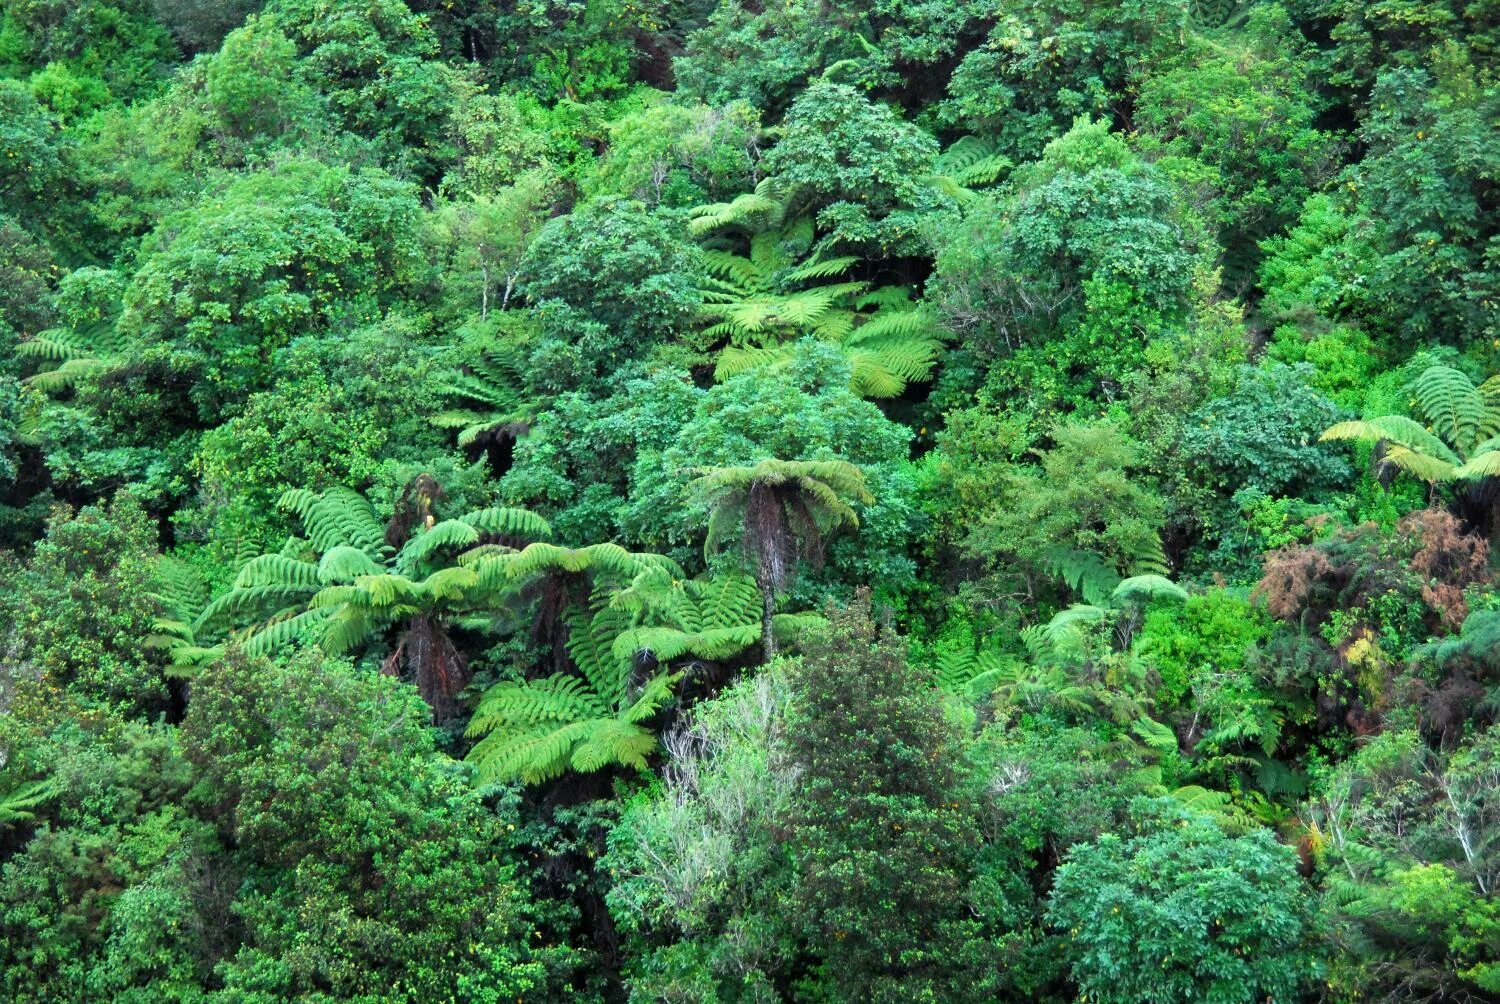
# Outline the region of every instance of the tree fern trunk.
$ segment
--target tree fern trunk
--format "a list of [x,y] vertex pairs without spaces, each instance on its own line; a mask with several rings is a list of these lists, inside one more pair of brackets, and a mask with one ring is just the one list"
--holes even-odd
[[762,596],[762,636],[763,658],[766,663],[770,663],[774,659],[776,651],[773,629],[773,623],[775,604],[774,586],[763,574],[759,579]]

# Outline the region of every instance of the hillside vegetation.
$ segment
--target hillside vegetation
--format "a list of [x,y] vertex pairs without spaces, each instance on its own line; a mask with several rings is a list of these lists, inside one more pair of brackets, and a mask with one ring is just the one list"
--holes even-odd
[[679,1004],[1260,1004],[1500,1001],[1500,9],[1493,0],[1086,0],[0,0],[0,999],[25,1004],[490,1004],[579,1001]]

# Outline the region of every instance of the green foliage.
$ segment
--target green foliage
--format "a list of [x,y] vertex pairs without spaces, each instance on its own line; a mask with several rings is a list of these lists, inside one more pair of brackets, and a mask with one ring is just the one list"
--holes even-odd
[[1349,477],[1349,467],[1327,446],[1319,444],[1318,437],[1339,414],[1335,406],[1311,387],[1311,368],[1276,365],[1243,368],[1233,392],[1208,402],[1187,419],[1180,444],[1184,458],[1200,467],[1199,482],[1227,493],[1250,488],[1271,495],[1306,497],[1325,494]]
[[1500,995],[1497,577],[1500,335],[1495,174],[1499,35],[1493,0],[1130,0],[922,0],[526,0],[7,0],[0,13],[0,999],[30,1004],[608,1000],[698,1002],[1490,1000]]
[[1402,731],[1379,736],[1329,777],[1315,805],[1316,834],[1329,871],[1325,908],[1334,931],[1349,947],[1336,955],[1330,982],[1347,993],[1379,994],[1399,984],[1425,988],[1430,992],[1464,993],[1491,986],[1498,961],[1494,949],[1497,920],[1491,899],[1500,859],[1500,817],[1495,796],[1497,776],[1496,737],[1493,728],[1447,754],[1429,749],[1414,732]]
[[0,621],[6,636],[8,678],[35,674],[55,693],[63,689],[84,704],[116,708],[125,714],[152,715],[165,709],[167,698],[156,662],[140,643],[150,633],[159,609],[152,593],[156,555],[155,529],[135,499],[123,494],[107,506],[87,508],[75,514],[60,509],[48,523],[47,534],[24,564],[10,555],[2,567],[5,584],[0,601]]
[[964,906],[964,877],[974,852],[972,830],[966,825],[957,795],[960,786],[958,738],[926,680],[906,664],[900,641],[873,624],[862,593],[852,609],[830,611],[828,628],[809,642],[801,665],[789,674],[792,711],[788,721],[787,752],[798,771],[785,816],[787,851],[800,880],[787,896],[787,907],[818,952],[808,993],[838,1001],[916,999],[977,1000],[986,996],[981,973],[966,972],[965,947],[979,932]]
[[204,96],[217,121],[230,135],[242,139],[277,136],[294,126],[293,115],[308,113],[305,107],[298,107],[299,89],[295,86],[288,87],[286,80],[292,73],[297,52],[294,43],[278,28],[274,17],[252,18],[245,26],[230,33],[205,73]]
[[[941,239],[929,295],[943,321],[973,349],[989,359],[1031,344],[1046,346],[1053,334],[1089,322],[1089,309],[1114,311],[1121,288],[1133,289],[1128,309],[1140,319],[1123,325],[1125,338],[1106,336],[1106,342],[1141,341],[1160,326],[1184,317],[1191,295],[1195,252],[1181,206],[1163,173],[1139,159],[1104,123],[1081,120],[1066,135],[1050,143],[1039,160],[1016,171],[996,197],[974,204],[961,223]],[[1093,339],[1085,334],[1080,349],[1101,335],[1096,323]],[[1084,361],[1064,358],[1063,370]]]
[[23,748],[26,758],[48,763],[47,799],[29,807],[36,811],[35,834],[0,867],[0,933],[6,943],[0,986],[11,1000],[33,1002],[93,999],[200,1001],[232,921],[228,901],[234,890],[219,887],[230,875],[213,828],[184,809],[193,774],[172,728],[115,722],[97,733],[74,722],[46,733]]
[[[550,780],[569,770],[590,772],[617,765],[644,769],[658,742],[649,724],[669,701],[687,668],[701,669],[703,663],[730,661],[762,639],[761,599],[753,581],[733,574],[683,583],[677,571],[653,556],[632,556],[610,545],[569,552],[551,548],[545,557],[572,572],[595,572],[594,602],[569,612],[567,649],[572,668],[545,678],[500,682],[486,691],[468,724],[469,737],[482,737],[468,755],[484,778],[535,783]],[[784,615],[774,620],[772,630],[783,636],[808,626],[815,617]],[[528,561],[527,552],[543,550],[547,545],[532,545],[507,565],[507,572],[524,576],[542,557]],[[686,668],[673,672],[667,670],[673,663]],[[609,582],[630,584],[610,589]]]
[[[369,501],[347,488],[316,494],[303,488],[286,493],[280,505],[298,515],[308,539],[289,538],[281,552],[258,555],[242,565],[230,589],[204,608],[192,625],[194,636],[216,627],[247,628],[240,640],[251,655],[265,655],[313,638],[324,651],[338,656],[396,634],[381,667],[393,675],[403,666],[440,722],[455,712],[454,699],[468,679],[467,662],[449,635],[454,622],[486,612],[509,583],[491,568],[510,556],[523,564],[536,544],[521,552],[499,542],[549,536],[552,530],[544,519],[523,509],[489,508],[438,521],[434,509],[442,489],[425,473],[408,486],[389,525],[382,525]],[[460,561],[460,550],[475,560]]]
[[695,993],[709,999],[752,1000],[769,992],[774,978],[795,952],[796,932],[776,903],[793,878],[776,828],[790,796],[790,774],[772,750],[784,734],[787,696],[786,663],[778,662],[711,699],[697,704],[686,721],[665,739],[670,757],[661,782],[629,801],[611,834],[604,864],[614,879],[607,901],[619,927],[643,944],[628,975],[638,993]]
[[[1329,172],[1336,152],[1333,138],[1313,126],[1320,103],[1312,90],[1310,54],[1280,6],[1252,6],[1242,33],[1231,39],[1193,37],[1192,50],[1144,80],[1134,121],[1148,138],[1146,145],[1172,156],[1189,157],[1212,169],[1220,200],[1221,240],[1232,257],[1255,256],[1255,243],[1297,217],[1304,201]],[[1231,261],[1234,272],[1244,275],[1245,263]]]
[[68,172],[60,149],[62,142],[55,120],[25,85],[13,80],[0,80],[0,151],[0,190],[8,215],[14,215],[25,227],[36,228],[41,223],[58,186],[66,182]]
[[336,661],[307,653],[288,664],[232,658],[200,676],[183,732],[185,753],[201,774],[193,798],[235,847],[240,864],[262,878],[239,892],[234,908],[244,926],[241,943],[223,965],[223,984],[239,995],[282,998],[321,994],[347,1000],[500,1000],[540,993],[552,952],[526,938],[528,908],[510,866],[495,852],[495,818],[483,810],[465,780],[436,754],[417,694],[392,680],[358,673]]
[[1203,818],[1164,811],[1161,821],[1148,820],[1146,832],[1126,839],[1107,833],[1091,844],[1076,846],[1057,873],[1048,911],[1049,922],[1067,935],[1071,972],[1082,992],[1101,1002],[1153,1001],[1250,1002],[1270,998],[1296,1000],[1318,969],[1305,941],[1310,905],[1294,869],[1295,856],[1264,831],[1232,838]]
[[849,245],[890,256],[926,250],[919,224],[920,216],[945,207],[937,192],[928,182],[939,150],[936,141],[922,130],[903,121],[893,109],[870,101],[853,87],[820,82],[801,92],[788,111],[778,141],[766,158],[765,166],[778,183],[796,188],[818,209],[818,220],[826,232],[825,243],[833,247]]
[[1351,440],[1381,444],[1380,463],[1394,467],[1430,484],[1500,475],[1500,377],[1493,377],[1477,387],[1467,375],[1446,365],[1432,365],[1416,376],[1410,385],[1413,409],[1427,422],[1425,426],[1403,415],[1389,415],[1335,424],[1322,433],[1325,440]]
[[520,286],[561,345],[556,350],[571,370],[590,383],[619,366],[630,355],[642,355],[652,345],[682,331],[694,315],[699,299],[693,275],[698,271],[697,251],[672,222],[651,214],[645,204],[628,200],[603,199],[590,202],[576,212],[550,221],[537,236],[520,265]]
[[1118,5],[1069,0],[1061,3],[1028,1],[1010,6],[990,23],[983,41],[968,48],[947,84],[948,98],[937,105],[936,113],[943,122],[980,135],[997,137],[1004,153],[1015,158],[1032,157],[1080,116],[1094,118],[1114,113],[1113,96],[1126,91],[1145,69],[1177,50],[1187,6],[1178,0],[1156,0]]
[[[1137,446],[1112,423],[1060,426],[1053,435],[1056,445],[1042,454],[1040,466],[1016,465],[1003,476],[1001,494],[972,527],[963,546],[972,555],[997,563],[1004,555],[1017,559],[1032,573],[1057,569],[1058,558],[1076,554],[1096,555],[1116,575],[1128,573],[1144,562],[1160,561],[1160,532],[1164,511],[1161,499],[1130,476],[1138,455]],[[1058,569],[1079,588],[1085,578],[1099,578],[1079,566],[1068,576],[1066,568]]]
[[770,457],[795,462],[845,461],[861,468],[874,501],[861,515],[859,536],[835,541],[829,553],[829,571],[841,574],[846,580],[869,573],[890,588],[898,590],[911,573],[904,554],[910,521],[910,488],[899,465],[907,451],[905,430],[848,390],[849,368],[834,348],[804,341],[786,366],[748,372],[727,380],[697,398],[692,415],[657,442],[665,445],[639,452],[632,475],[634,488],[621,520],[624,531],[643,545],[668,552],[685,562],[696,561],[704,522],[701,508],[683,506],[694,472],[720,467],[750,467]]
[[6,7],[3,24],[4,60],[17,68],[37,68],[59,62],[79,78],[101,80],[113,98],[124,100],[146,97],[158,90],[167,71],[179,56],[168,31],[153,17],[152,4],[141,0],[88,0],[63,4],[54,0],[31,0]]
[[321,0],[274,0],[265,8],[298,47],[302,80],[324,97],[340,125],[355,135],[369,137],[389,165],[434,181],[438,163],[451,154],[444,144],[454,70],[432,58],[438,46],[426,21],[398,0],[377,0],[360,8]]
[[790,340],[808,335],[840,346],[851,364],[851,389],[865,397],[897,397],[909,383],[926,379],[941,349],[941,334],[927,313],[900,287],[870,288],[869,283],[839,279],[858,264],[852,256],[829,257],[818,251],[799,263],[812,240],[813,226],[806,218],[785,219],[793,197],[781,183],[768,180],[732,202],[701,206],[692,210],[690,227],[699,234],[727,228],[748,230],[748,255],[737,254],[741,243],[722,235],[710,238],[703,259],[709,275],[698,316],[712,323],[701,335],[712,346],[727,342],[720,350],[714,375],[721,380],[757,367],[786,363],[791,355]]
[[241,404],[250,392],[264,387],[274,378],[274,353],[298,335],[351,321],[369,320],[415,276],[418,252],[413,237],[417,207],[414,188],[376,171],[353,172],[301,159],[239,180],[165,222],[143,243],[140,264],[127,289],[119,330],[143,346],[162,346],[171,370],[192,379],[194,403],[204,418]]
[[1233,675],[1244,669],[1248,656],[1270,634],[1263,611],[1231,592],[1219,590],[1188,598],[1181,607],[1154,607],[1147,614],[1137,639],[1137,650],[1155,669],[1162,682],[1156,699],[1163,707],[1170,707],[1185,697],[1196,682],[1218,675]]

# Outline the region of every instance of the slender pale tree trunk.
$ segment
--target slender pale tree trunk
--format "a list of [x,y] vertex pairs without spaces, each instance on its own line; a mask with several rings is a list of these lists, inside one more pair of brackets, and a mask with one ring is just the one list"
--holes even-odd
[[775,582],[772,563],[775,559],[774,555],[768,552],[768,546],[775,546],[772,542],[762,539],[759,543],[758,567],[756,579],[762,595],[762,646],[764,663],[769,663],[775,658],[776,648],[773,627],[775,607]]

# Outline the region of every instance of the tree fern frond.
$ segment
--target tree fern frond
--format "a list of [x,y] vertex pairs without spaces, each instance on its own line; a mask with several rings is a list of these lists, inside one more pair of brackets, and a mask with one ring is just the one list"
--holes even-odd
[[680,672],[671,674],[659,674],[649,679],[641,689],[629,707],[623,709],[620,717],[626,722],[637,723],[645,721],[655,715],[673,698],[675,685],[682,678]]
[[1474,456],[1470,460],[1454,470],[1453,475],[1454,479],[1461,480],[1476,478],[1500,476],[1500,440],[1487,440],[1481,449],[1476,449]]
[[583,772],[592,772],[617,763],[644,771],[647,765],[647,758],[657,747],[658,740],[656,734],[630,722],[607,718],[594,724],[583,739],[573,747],[569,762],[572,769]]
[[383,566],[377,563],[363,550],[346,545],[340,545],[325,552],[317,567],[317,578],[321,584],[350,583],[359,576],[377,574],[383,571]]
[[846,273],[858,263],[859,259],[854,256],[844,256],[818,260],[811,260],[785,272],[781,278],[782,283],[798,283],[830,278]]
[[303,603],[315,594],[316,588],[292,585],[264,585],[241,588],[237,587],[213,601],[203,610],[193,625],[195,632],[200,632],[217,623],[220,618],[237,615],[263,616],[267,610],[278,610]]
[[1150,718],[1143,718],[1132,723],[1131,730],[1148,748],[1160,754],[1176,754],[1179,750],[1179,743],[1176,735],[1171,728]]
[[26,378],[23,382],[30,385],[47,394],[56,394],[68,390],[81,381],[105,369],[108,364],[108,360],[92,357],[75,357],[66,360],[56,367],[38,372]]
[[629,628],[629,618],[623,611],[607,606],[594,612],[578,611],[571,616],[567,647],[570,657],[600,700],[608,706],[618,705],[623,699],[632,669],[629,652],[622,657],[616,655],[615,643],[620,634]]
[[12,827],[19,823],[29,823],[36,819],[36,810],[56,795],[57,791],[55,782],[50,779],[43,779],[24,782],[8,787],[0,797],[0,829]]
[[761,597],[754,581],[750,576],[739,573],[728,573],[715,576],[705,582],[692,582],[686,587],[692,599],[693,627],[697,630],[709,630],[755,622],[760,614]]
[[579,677],[560,673],[542,679],[520,682],[502,682],[491,687],[483,694],[465,733],[472,738],[505,727],[518,727],[529,730],[540,724],[551,722],[565,723],[605,716],[612,711]]
[[1326,440],[1348,439],[1374,442],[1384,439],[1409,448],[1420,450],[1453,462],[1458,462],[1458,455],[1445,443],[1415,420],[1400,415],[1389,415],[1363,420],[1355,420],[1338,423],[1328,429],[1320,438]]
[[1156,574],[1144,574],[1129,577],[1121,581],[1112,591],[1110,595],[1111,602],[1116,605],[1122,605],[1127,603],[1142,604],[1158,599],[1167,598],[1183,601],[1187,600],[1188,594],[1182,587],[1163,576]]
[[265,657],[283,649],[313,630],[327,618],[329,612],[319,609],[309,609],[294,614],[275,618],[239,639],[245,653],[253,657]]
[[478,575],[472,568],[463,566],[449,566],[433,572],[420,582],[419,589],[428,601],[435,602],[465,599],[478,584]]
[[444,520],[409,538],[395,558],[395,569],[402,574],[411,575],[435,555],[446,550],[451,551],[465,549],[480,542],[480,533],[474,526],[459,520]]
[[309,539],[321,553],[341,544],[359,548],[374,557],[382,557],[388,550],[384,537],[384,526],[376,516],[370,503],[359,493],[347,488],[334,488],[318,495],[301,489],[289,491],[282,496],[280,504],[300,517]]
[[184,627],[196,617],[207,604],[209,597],[209,584],[188,562],[168,556],[160,559],[156,565],[154,587],[152,594],[175,620],[183,622]]
[[319,565],[278,554],[263,554],[252,559],[240,568],[233,585],[233,589],[244,589],[261,586],[293,586],[315,589],[320,585]]
[[1096,554],[1068,548],[1055,548],[1044,556],[1044,565],[1050,573],[1062,579],[1068,587],[1090,604],[1102,604],[1122,579],[1116,570]]
[[1413,450],[1403,446],[1389,445],[1382,456],[1383,462],[1398,468],[1423,481],[1434,483],[1450,481],[1458,477],[1459,467],[1444,459]]
[[1410,384],[1410,389],[1417,402],[1417,408],[1442,438],[1463,453],[1479,438],[1480,429],[1486,424],[1488,408],[1485,399],[1469,378],[1460,371],[1444,365],[1433,365],[1422,371]]
[[789,352],[787,348],[779,346],[770,348],[742,348],[731,346],[720,351],[715,367],[714,376],[716,381],[722,382],[747,371],[773,365],[789,359]]

